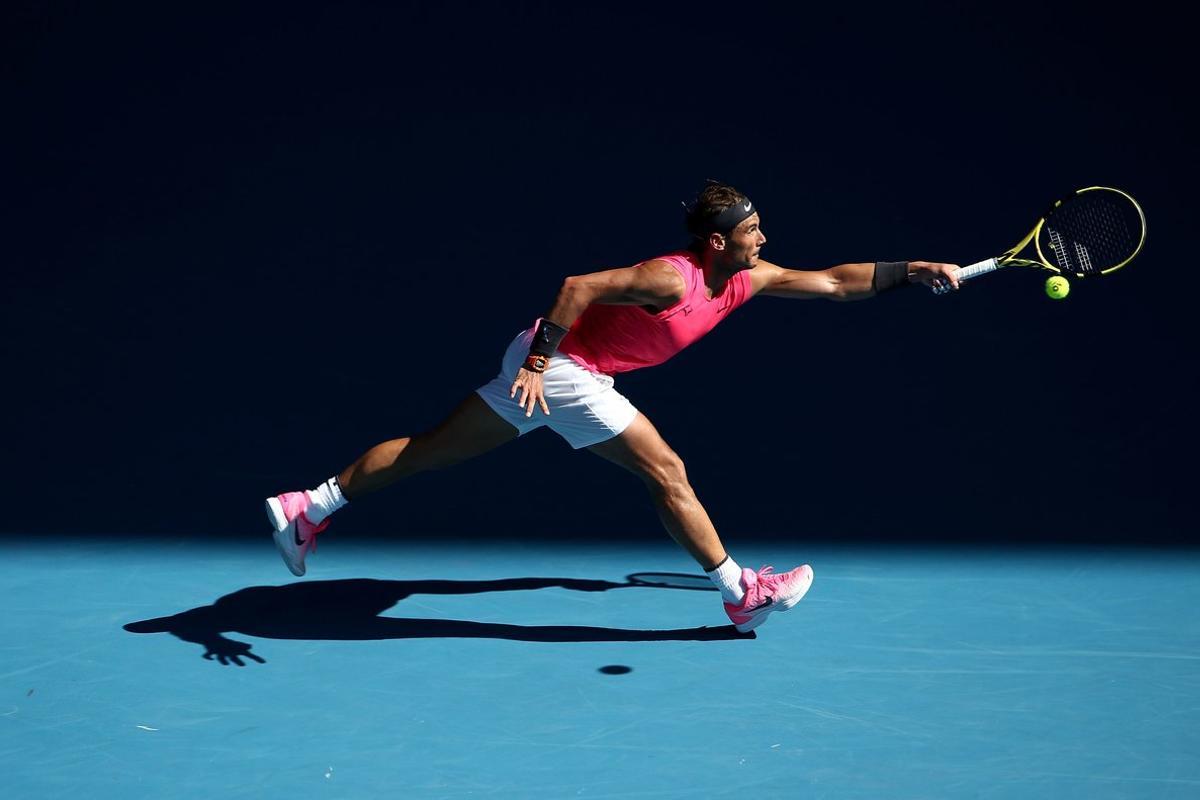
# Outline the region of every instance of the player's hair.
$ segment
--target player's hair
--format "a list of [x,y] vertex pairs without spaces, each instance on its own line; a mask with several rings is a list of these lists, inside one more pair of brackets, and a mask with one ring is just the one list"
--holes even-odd
[[685,225],[689,233],[697,239],[704,239],[712,232],[711,223],[722,212],[745,199],[745,195],[733,187],[709,178],[705,185],[696,196],[692,202],[684,204],[685,212]]

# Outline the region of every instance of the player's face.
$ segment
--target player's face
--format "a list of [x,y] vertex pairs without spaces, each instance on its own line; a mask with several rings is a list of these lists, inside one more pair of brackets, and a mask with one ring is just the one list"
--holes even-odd
[[761,227],[761,222],[758,213],[754,213],[740,224],[726,236],[725,257],[727,265],[738,271],[752,268],[758,263],[760,251],[767,241]]

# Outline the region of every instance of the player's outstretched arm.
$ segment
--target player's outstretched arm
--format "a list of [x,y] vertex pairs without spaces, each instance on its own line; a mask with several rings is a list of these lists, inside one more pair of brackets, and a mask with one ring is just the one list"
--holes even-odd
[[871,297],[888,288],[906,283],[918,283],[935,286],[946,283],[955,289],[959,288],[954,264],[921,261],[848,263],[821,270],[794,270],[761,261],[751,272],[752,287],[755,293],[801,299],[822,298],[840,301],[860,300]]

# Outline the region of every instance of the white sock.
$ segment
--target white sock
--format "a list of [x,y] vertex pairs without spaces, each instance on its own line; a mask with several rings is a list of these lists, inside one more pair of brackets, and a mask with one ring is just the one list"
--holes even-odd
[[334,512],[349,503],[343,495],[336,475],[323,483],[317,488],[306,492],[311,504],[305,514],[311,524],[318,525]]
[[732,558],[727,556],[725,560],[711,571],[706,571],[706,574],[720,590],[724,601],[732,605],[740,605],[744,599],[745,593],[741,581],[742,569]]

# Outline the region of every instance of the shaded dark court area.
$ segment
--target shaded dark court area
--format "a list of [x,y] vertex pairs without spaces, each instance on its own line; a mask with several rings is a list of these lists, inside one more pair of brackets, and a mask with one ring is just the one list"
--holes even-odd
[[[383,3],[111,6],[23,1],[7,4],[0,30],[4,229],[0,271],[0,597],[0,795],[6,798],[744,798],[1191,798],[1200,795],[1200,531],[1194,521],[1197,377],[1190,245],[1196,218],[1191,32],[1179,13],[1149,6],[1123,12],[1080,3],[776,5]],[[658,429],[733,558],[743,567],[812,565],[816,578],[802,602],[749,634],[735,631],[713,583],[663,529],[642,481],[541,429],[453,467],[423,472],[339,509],[302,578],[283,567],[262,510],[265,497],[317,487],[376,443],[428,432],[498,371],[507,343],[550,309],[568,277],[639,264],[689,245],[682,208],[712,178],[754,198],[767,262],[798,271],[902,260],[972,264],[1013,246],[1056,199],[1087,186],[1119,187],[1142,204],[1149,232],[1135,260],[1112,274],[1071,279],[1065,299],[1047,297],[1044,271],[1007,267],[943,296],[909,285],[851,303],[757,295],[668,363],[615,375],[615,387]]]

